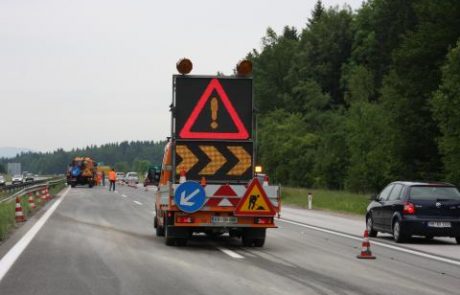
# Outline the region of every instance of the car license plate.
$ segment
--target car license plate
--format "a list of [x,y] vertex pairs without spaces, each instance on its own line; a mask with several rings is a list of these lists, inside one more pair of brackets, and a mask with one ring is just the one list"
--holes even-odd
[[238,222],[238,221],[237,217],[231,216],[212,216],[212,218],[211,222],[215,224],[219,224],[223,223],[230,224],[234,224]]
[[441,228],[449,228],[451,227],[451,223],[449,222],[428,222],[428,226],[430,227]]

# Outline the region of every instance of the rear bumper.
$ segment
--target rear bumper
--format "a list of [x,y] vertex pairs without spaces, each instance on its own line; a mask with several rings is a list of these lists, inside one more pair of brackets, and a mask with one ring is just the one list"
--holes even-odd
[[[432,220],[406,220],[402,221],[402,228],[407,232],[405,233],[412,235],[435,236],[460,237],[460,220],[438,220],[434,219]],[[451,228],[440,228],[428,226],[428,223],[432,221],[451,222]]]

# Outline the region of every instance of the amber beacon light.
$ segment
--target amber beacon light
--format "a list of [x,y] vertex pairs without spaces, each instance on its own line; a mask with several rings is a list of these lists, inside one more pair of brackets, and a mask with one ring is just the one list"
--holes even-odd
[[192,64],[191,60],[190,60],[186,58],[182,58],[177,62],[176,67],[179,73],[184,75],[190,73],[193,68],[193,64]]
[[236,69],[239,76],[247,76],[251,75],[253,67],[252,64],[252,62],[248,60],[241,60],[237,65]]

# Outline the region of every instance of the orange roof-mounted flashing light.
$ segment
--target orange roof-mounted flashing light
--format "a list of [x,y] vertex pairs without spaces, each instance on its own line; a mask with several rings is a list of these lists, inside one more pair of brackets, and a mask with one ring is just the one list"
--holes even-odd
[[190,73],[193,68],[193,64],[192,64],[191,60],[190,60],[186,58],[181,58],[176,64],[176,68],[180,74],[185,75],[189,73]]
[[237,65],[236,69],[239,76],[247,76],[251,75],[252,71],[252,62],[248,60],[241,60]]

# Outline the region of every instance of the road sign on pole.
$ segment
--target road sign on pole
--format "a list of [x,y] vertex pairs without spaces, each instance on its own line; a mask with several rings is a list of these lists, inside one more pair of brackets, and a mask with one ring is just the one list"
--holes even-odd
[[178,186],[175,191],[174,200],[178,208],[182,211],[189,213],[193,213],[201,209],[205,202],[206,198],[206,194],[202,186],[198,182],[190,181],[186,181]]

